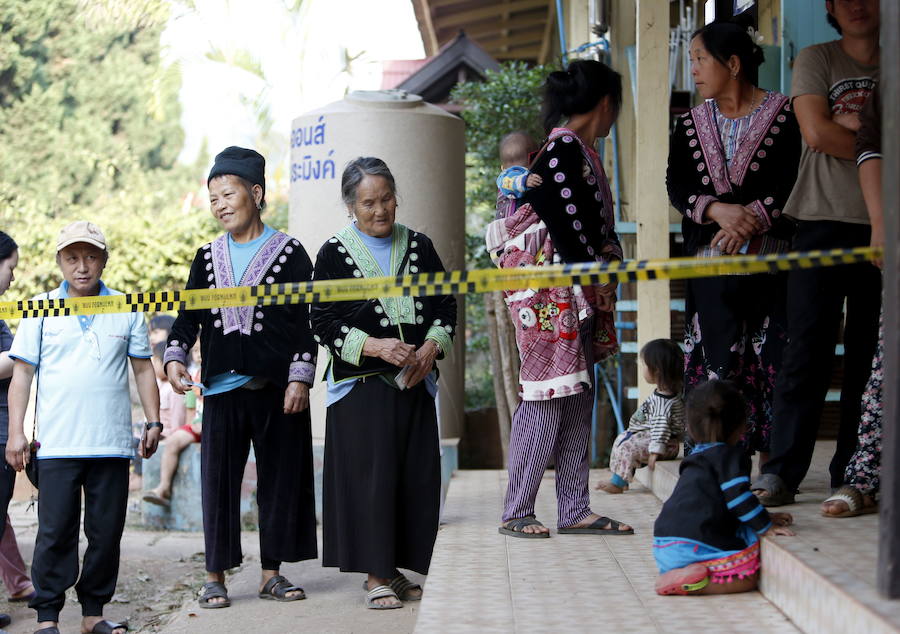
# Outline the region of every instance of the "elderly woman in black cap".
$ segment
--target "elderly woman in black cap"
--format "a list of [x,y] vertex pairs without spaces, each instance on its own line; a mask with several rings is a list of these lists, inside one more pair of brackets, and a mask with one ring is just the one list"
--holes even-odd
[[[309,387],[314,379],[316,348],[309,326],[307,305],[301,303],[281,306],[236,307],[181,311],[173,326],[164,358],[167,375],[176,393],[184,393],[191,379],[186,369],[186,356],[200,333],[204,404],[201,471],[207,581],[200,593],[200,607],[221,608],[231,605],[224,582],[224,571],[242,564],[240,507],[241,483],[251,441],[256,460],[261,565],[260,598],[292,602],[306,597],[303,590],[278,573],[281,563],[317,558],[309,400]],[[208,178],[211,211],[226,232],[197,251],[189,273],[187,289],[235,287],[305,281],[311,278],[312,264],[298,240],[265,225],[260,216],[265,203],[264,158],[253,150],[229,146],[218,155]]]

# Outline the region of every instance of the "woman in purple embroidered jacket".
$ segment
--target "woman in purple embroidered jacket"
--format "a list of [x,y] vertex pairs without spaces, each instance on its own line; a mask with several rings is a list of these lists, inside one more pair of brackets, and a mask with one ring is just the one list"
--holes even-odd
[[[588,447],[593,399],[593,363],[617,350],[612,314],[615,298],[615,284],[597,286],[536,289],[505,293],[513,321],[521,360],[520,387],[522,399],[513,417],[510,440],[509,481],[500,533],[514,537],[533,538],[549,537],[549,530],[534,517],[534,502],[544,473],[552,457],[555,461],[559,533],[632,535],[630,527],[592,512],[589,506],[588,473]],[[622,251],[614,229],[613,211],[608,182],[597,154],[591,148],[597,139],[607,135],[621,104],[621,76],[600,62],[580,60],[569,65],[568,70],[551,73],[545,86],[544,121],[549,139],[531,165],[531,171],[541,176],[543,185],[527,192],[513,214],[490,223],[485,240],[493,261],[502,268],[582,261],[606,261],[622,259]],[[555,127],[566,117],[565,127]]]
[[[671,138],[667,184],[670,201],[684,216],[682,228],[687,256],[712,257],[723,255],[776,253],[788,251],[794,225],[781,211],[795,183],[801,147],[799,128],[787,96],[759,89],[755,84],[763,54],[744,29],[733,23],[713,23],[698,30],[691,42],[692,76],[705,101],[678,120]],[[687,282],[685,385],[686,394],[700,383],[713,378],[730,379],[740,386],[749,406],[748,432],[742,443],[750,451],[760,451],[765,461],[772,422],[772,396],[786,338],[785,309],[786,276],[779,274],[735,275],[691,280]],[[690,440],[686,438],[686,453],[690,453]]]
[[[207,581],[200,593],[200,607],[221,608],[230,606],[223,571],[241,565],[241,482],[252,440],[256,459],[261,565],[260,598],[291,601],[305,598],[304,591],[279,574],[280,562],[313,559],[317,557],[310,419],[307,393],[314,379],[316,347],[308,322],[308,307],[304,304],[180,311],[172,329],[164,358],[167,375],[175,391],[183,395],[192,380],[186,369],[186,358],[199,333],[202,356],[202,381],[204,398],[201,470]],[[217,156],[208,180],[212,214],[227,232],[198,250],[191,267],[187,289],[216,288],[309,281],[313,265],[300,242],[263,224],[260,215],[265,202],[265,159],[253,150],[229,146]]]
[[[427,575],[438,527],[440,498],[440,456],[435,404],[437,388],[436,362],[450,352],[457,321],[456,299],[451,295],[428,297],[414,296],[316,304],[310,310],[316,340],[329,349],[325,454],[323,484],[323,565],[347,572],[366,572],[366,606],[372,609],[393,609],[421,598],[423,588],[405,578],[400,568]],[[367,278],[444,271],[443,265],[430,238],[394,221],[397,207],[395,179],[381,158],[360,157],[347,164],[342,177],[342,198],[355,221],[324,243],[316,258],[315,279]]]

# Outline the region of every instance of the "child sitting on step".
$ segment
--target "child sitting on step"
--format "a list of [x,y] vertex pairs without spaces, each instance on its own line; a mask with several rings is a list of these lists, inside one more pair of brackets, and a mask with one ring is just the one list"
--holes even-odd
[[614,442],[610,460],[611,480],[598,483],[595,489],[618,495],[629,487],[636,469],[646,465],[653,470],[658,459],[672,459],[677,457],[684,432],[684,405],[681,395],[684,370],[684,355],[678,344],[668,339],[657,339],[649,342],[642,348],[639,355],[641,368],[645,381],[656,386],[653,392],[641,405],[631,418],[626,431],[618,436]]
[[750,490],[751,461],[737,444],[745,430],[747,405],[740,391],[729,381],[711,380],[692,390],[687,403],[688,432],[696,442],[693,452],[681,462],[679,479],[671,496],[664,504],[654,527],[654,555],[661,575],[656,582],[656,592],[661,595],[720,594],[751,591],[757,588],[760,564],[759,554],[760,538],[764,534],[793,535],[791,514],[767,512]]

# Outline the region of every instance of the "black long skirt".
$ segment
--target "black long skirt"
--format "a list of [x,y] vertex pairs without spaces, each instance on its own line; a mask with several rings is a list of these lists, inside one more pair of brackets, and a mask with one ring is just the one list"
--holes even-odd
[[[781,366],[783,351],[787,342],[786,303],[787,274],[737,275],[695,279],[687,282],[684,391],[686,397],[693,388],[710,379],[726,379],[734,382],[742,392],[748,403],[747,430],[741,442],[749,452],[768,452],[770,436],[774,420],[773,403],[776,377]],[[691,445],[689,438],[686,442],[686,451]]]
[[376,377],[359,380],[347,396],[327,408],[323,495],[323,567],[339,567],[342,572],[363,572],[386,578],[394,577],[397,569],[406,569],[427,575],[438,528],[440,493],[440,458],[435,403],[422,383],[411,389],[400,391]]

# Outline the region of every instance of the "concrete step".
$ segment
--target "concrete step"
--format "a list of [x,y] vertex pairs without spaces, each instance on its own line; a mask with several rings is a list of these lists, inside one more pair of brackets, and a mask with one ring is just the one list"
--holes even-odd
[[[900,601],[885,600],[876,592],[875,581],[877,563],[878,515],[843,519],[825,518],[820,515],[819,506],[828,495],[827,467],[834,450],[834,442],[819,442],[812,466],[795,504],[776,509],[793,514],[796,533],[795,537],[765,537],[762,544],[761,593],[804,632],[829,634],[865,633],[900,633]],[[649,489],[663,502],[669,497],[678,479],[679,461],[659,462],[653,472],[645,468],[637,471],[636,480]]]
[[[551,539],[524,539],[501,536],[497,532],[507,480],[506,472],[458,470],[451,483],[415,632],[423,633],[486,632],[671,632],[675,631],[798,632],[788,619],[757,592],[734,596],[678,597],[660,597],[653,592],[657,573],[652,553],[652,526],[661,504],[646,488],[637,483],[627,494],[614,496],[591,490],[593,510],[635,526],[636,536],[560,535],[553,529]],[[537,498],[536,514],[546,525],[554,527],[556,514],[553,473],[548,471]],[[609,471],[593,471],[590,484],[609,477]]]

